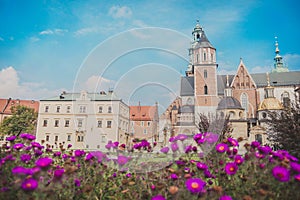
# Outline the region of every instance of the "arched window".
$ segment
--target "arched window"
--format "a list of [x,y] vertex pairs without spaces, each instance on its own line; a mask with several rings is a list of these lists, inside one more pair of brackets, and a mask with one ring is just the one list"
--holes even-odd
[[208,88],[206,84],[204,87],[204,94],[207,95],[208,93]]
[[206,53],[204,52],[203,56],[203,60],[206,61]]
[[289,93],[285,91],[282,95],[282,100],[283,106],[287,108],[288,107],[290,106],[290,102]]
[[259,142],[261,145],[262,143],[262,135],[260,134],[256,134],[255,136],[255,140]]
[[242,93],[241,98],[242,109],[243,107],[247,113],[248,111],[248,98],[246,93]]
[[207,78],[207,70],[205,68],[204,73],[204,78]]

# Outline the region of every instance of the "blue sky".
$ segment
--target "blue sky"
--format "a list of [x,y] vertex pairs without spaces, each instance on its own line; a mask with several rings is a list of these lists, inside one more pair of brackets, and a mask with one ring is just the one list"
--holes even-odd
[[112,88],[116,91],[118,95],[130,104],[140,101],[146,104],[151,104],[158,100],[164,108],[178,94],[180,76],[184,74],[188,62],[187,50],[191,36],[191,32],[198,18],[203,27],[209,40],[217,50],[218,73],[222,74],[235,73],[241,57],[250,72],[254,73],[270,71],[273,66],[275,36],[278,37],[280,52],[290,70],[300,70],[300,29],[299,22],[300,14],[298,1],[282,1],[276,0],[254,1],[205,1],[201,0],[193,1],[107,1],[95,0],[61,1],[56,0],[48,1],[21,1],[0,0],[0,98],[14,98],[41,99],[58,94],[63,90],[70,91],[84,89],[90,91]]

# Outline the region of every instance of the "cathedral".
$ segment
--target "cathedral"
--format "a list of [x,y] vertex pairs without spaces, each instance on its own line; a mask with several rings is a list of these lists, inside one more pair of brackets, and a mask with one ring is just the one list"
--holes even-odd
[[175,99],[161,116],[161,120],[165,120],[164,132],[172,136],[182,133],[188,135],[192,135],[198,132],[197,125],[200,113],[206,115],[210,120],[217,116],[222,117],[229,116],[230,124],[232,128],[232,136],[236,138],[242,138],[245,142],[256,140],[264,144],[267,143],[267,127],[265,122],[268,117],[266,111],[279,111],[288,106],[295,100],[300,84],[300,71],[291,71],[284,65],[282,56],[280,55],[278,41],[275,42],[275,48],[274,69],[269,73],[260,73],[250,74],[246,66],[241,58],[235,74],[221,75],[217,74],[218,67],[216,49],[209,41],[202,27],[197,23],[192,32],[193,40],[188,51],[189,55],[189,63],[185,72],[185,76],[181,77],[180,90],[180,96]]

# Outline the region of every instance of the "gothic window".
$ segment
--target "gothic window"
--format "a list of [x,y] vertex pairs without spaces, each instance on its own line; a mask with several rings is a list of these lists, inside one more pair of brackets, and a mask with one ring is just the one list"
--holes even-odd
[[203,60],[206,61],[206,53],[204,52],[203,56]]
[[207,78],[207,70],[205,68],[204,73],[204,78]]
[[282,100],[283,106],[287,108],[288,107],[290,106],[290,102],[289,93],[288,92],[284,92],[282,95]]
[[247,113],[248,111],[248,99],[247,94],[243,93],[242,92],[241,99],[242,108],[244,108]]
[[208,88],[206,84],[204,87],[204,94],[207,95],[208,93]]

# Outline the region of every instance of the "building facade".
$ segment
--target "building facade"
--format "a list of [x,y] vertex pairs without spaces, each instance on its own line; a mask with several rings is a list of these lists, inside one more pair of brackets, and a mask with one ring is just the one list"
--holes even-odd
[[[205,34],[203,28],[197,23],[192,33],[193,37],[193,41],[189,50],[189,61],[185,75],[181,77],[180,90],[180,95],[169,107],[162,115],[161,118],[171,123],[165,125],[165,129],[173,131],[171,135],[182,133],[193,135],[198,131],[197,126],[199,113],[206,114],[210,119],[222,114],[230,116],[230,122],[233,127],[233,136],[237,138],[240,137],[245,140],[262,138],[262,136],[255,134],[266,133],[267,129],[263,123],[262,117],[265,110],[279,110],[290,105],[295,99],[299,97],[300,75],[300,71],[289,71],[287,67],[283,65],[283,59],[280,55],[279,46],[277,40],[275,43],[275,49],[274,68],[270,74],[260,73],[250,74],[246,66],[241,58],[235,74],[221,75],[217,74],[218,65],[217,63],[216,50],[209,41]],[[269,94],[265,93],[272,87],[272,99]],[[262,143],[267,142],[263,138]],[[277,102],[274,108],[275,101]]]
[[72,144],[73,148],[88,149],[104,149],[108,141],[124,141],[126,137],[125,133],[128,133],[129,121],[129,107],[111,91],[107,93],[103,92],[97,93],[88,93],[83,91],[80,93],[62,93],[61,95],[46,99],[40,101],[37,129],[37,141],[53,146],[53,148],[57,148],[62,145]]

